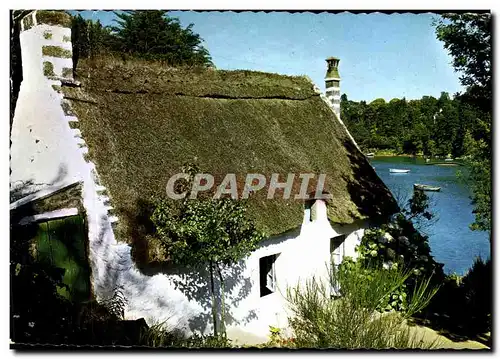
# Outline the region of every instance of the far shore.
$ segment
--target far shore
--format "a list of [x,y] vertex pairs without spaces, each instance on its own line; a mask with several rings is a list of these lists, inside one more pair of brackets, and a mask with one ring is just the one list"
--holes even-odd
[[[435,162],[439,162],[441,163],[444,159],[448,158],[444,156],[437,157],[439,158],[431,157],[427,157],[421,154],[414,155],[410,154],[405,154],[387,153],[385,152],[381,153],[371,152],[375,155],[372,157],[400,157],[415,158],[430,159],[430,161]],[[448,165],[453,165],[457,163],[446,163],[442,163]],[[456,158],[452,160],[455,161],[459,161],[461,160]],[[437,163],[432,163],[435,164]]]
[[385,153],[379,154],[375,153],[374,156],[375,157],[424,157],[420,155],[400,154],[391,154]]

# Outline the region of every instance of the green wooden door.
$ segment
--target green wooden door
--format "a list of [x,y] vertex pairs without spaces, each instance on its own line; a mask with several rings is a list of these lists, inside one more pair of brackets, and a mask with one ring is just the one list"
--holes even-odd
[[83,217],[79,215],[38,223],[37,233],[34,239],[35,251],[35,259],[46,265],[53,266],[64,270],[63,281],[69,288],[61,288],[58,290],[59,294],[73,301],[81,301],[90,299],[90,273],[86,251],[86,231]]

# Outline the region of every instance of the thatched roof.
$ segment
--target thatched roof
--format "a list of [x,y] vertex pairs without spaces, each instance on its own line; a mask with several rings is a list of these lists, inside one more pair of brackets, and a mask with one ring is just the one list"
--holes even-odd
[[[209,69],[176,69],[130,62],[126,64],[99,64],[96,68],[80,63],[79,78],[82,88],[63,88],[66,97],[72,98],[71,105],[79,120],[78,126],[89,148],[89,157],[95,163],[103,185],[107,187],[114,207],[127,224],[133,226],[133,217],[127,214],[140,212],[140,202],[154,196],[166,196],[165,187],[169,178],[186,162],[195,162],[204,172],[216,175],[216,183],[220,183],[226,173],[237,173],[240,194],[246,173],[263,173],[269,178],[272,173],[280,173],[285,181],[287,173],[326,173],[327,177],[325,188],[332,196],[329,212],[330,221],[338,223],[350,223],[357,219],[385,216],[396,210],[394,199],[365,158],[355,146],[333,112],[314,89],[312,82],[305,77],[293,77],[250,71],[224,71]],[[268,234],[277,234],[299,226],[303,218],[304,201],[278,199],[266,200],[267,190],[263,188],[248,200],[249,212]]]

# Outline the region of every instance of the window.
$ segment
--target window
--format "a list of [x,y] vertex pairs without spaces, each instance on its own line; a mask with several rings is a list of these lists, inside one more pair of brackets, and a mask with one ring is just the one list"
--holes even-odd
[[335,265],[339,265],[341,263],[344,253],[344,242],[347,236],[343,235],[339,235],[330,239],[330,252],[332,259],[335,264]]
[[309,222],[313,221],[312,214],[312,206],[314,202],[314,200],[306,200],[304,204],[305,211],[305,215]]
[[275,263],[277,258],[280,254],[275,254],[269,256],[263,257],[259,259],[260,288],[260,296],[263,297],[276,291],[276,276]]
[[[330,239],[330,252],[332,263],[336,269],[342,261],[344,254],[344,242],[347,236],[343,235],[339,235]],[[332,283],[332,296],[340,296],[340,287],[336,284]]]

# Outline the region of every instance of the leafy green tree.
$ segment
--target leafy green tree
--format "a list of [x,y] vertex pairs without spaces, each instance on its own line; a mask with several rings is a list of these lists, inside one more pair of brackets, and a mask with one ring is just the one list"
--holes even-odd
[[[464,146],[469,157],[466,160],[468,168],[465,178],[473,194],[473,199],[475,220],[470,226],[472,230],[482,230],[491,231],[491,208],[492,204],[491,161],[491,146],[485,140],[475,140],[469,132],[465,133]],[[484,122],[485,131],[490,132],[490,125]]]
[[114,36],[116,40],[116,50],[126,53],[151,59],[166,61],[168,63],[172,65],[190,65],[209,66],[213,65],[208,50],[202,44],[202,40],[199,34],[194,33],[192,29],[194,25],[190,24],[186,28],[182,28],[179,20],[168,16],[167,11],[155,10],[143,10],[137,11],[114,12],[118,18],[116,21],[118,25],[111,27]]
[[464,148],[468,159],[469,175],[469,182],[472,192],[472,197],[474,205],[475,222],[471,225],[471,229],[491,231],[491,136],[492,102],[491,42],[491,14],[444,14],[435,24],[437,37],[444,45],[452,57],[455,70],[461,73],[460,81],[466,88],[465,93],[460,95],[460,100],[471,105],[475,109],[469,118],[462,119],[470,123],[468,132],[462,128],[461,132],[464,136]]
[[492,97],[492,72],[491,74],[492,41],[491,32],[492,34],[491,14],[478,14],[467,13],[463,14],[443,14],[440,19],[434,22],[437,38],[444,43],[444,47],[452,57],[455,70],[461,72],[460,82],[466,87],[466,96],[474,103],[481,106],[483,110],[490,110]]
[[[159,201],[152,215],[152,220],[155,225],[159,238],[174,262],[188,266],[202,268],[208,265],[214,330],[214,335],[217,336],[217,311],[215,299],[215,274],[219,277],[221,304],[220,333],[225,337],[225,300],[224,269],[235,264],[250,254],[265,237],[263,233],[256,229],[254,222],[247,216],[245,206],[240,202],[229,199],[214,200],[210,198],[189,199],[189,192],[179,205],[174,205],[165,201]],[[190,174],[191,182],[198,171],[195,166],[187,166],[185,171]],[[189,183],[182,188],[188,191],[191,187]]]

